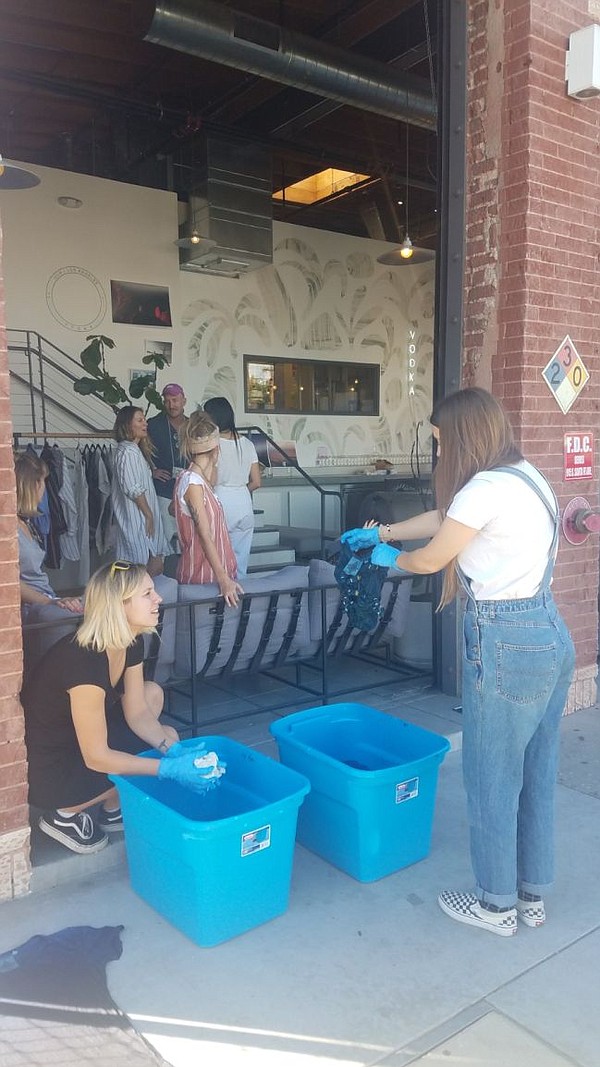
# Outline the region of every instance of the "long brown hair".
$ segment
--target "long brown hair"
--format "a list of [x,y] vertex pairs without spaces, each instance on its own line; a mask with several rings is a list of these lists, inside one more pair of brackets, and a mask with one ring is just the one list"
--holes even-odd
[[38,490],[39,482],[47,477],[49,472],[46,463],[33,452],[26,452],[15,457],[15,469],[17,513],[20,517],[30,517],[38,514]]
[[[113,432],[117,442],[128,440],[133,441],[132,422],[136,412],[144,413],[141,407],[131,405],[127,405],[119,409],[114,425]],[[148,435],[139,441],[138,445],[147,462],[152,466],[152,458],[154,451],[152,443]]]
[[[464,389],[449,395],[435,405],[429,421],[440,431],[440,453],[433,478],[436,503],[441,512],[445,513],[455,495],[477,473],[521,461],[524,457],[515,442],[512,427],[500,403],[486,390],[474,387]],[[446,566],[441,597],[438,610],[450,602],[457,593],[456,558]]]

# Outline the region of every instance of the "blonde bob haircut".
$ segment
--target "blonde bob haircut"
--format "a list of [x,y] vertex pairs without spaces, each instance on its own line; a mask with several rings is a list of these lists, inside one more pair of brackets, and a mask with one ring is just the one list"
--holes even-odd
[[35,516],[38,512],[38,492],[39,482],[47,477],[49,472],[46,463],[33,452],[28,452],[15,457],[15,469],[17,512],[18,516]]
[[[81,647],[103,652],[112,649],[122,650],[132,645],[136,638],[136,634],[132,632],[125,611],[125,602],[135,595],[141,588],[144,580],[148,578],[148,573],[144,565],[118,561],[104,566],[94,573],[87,584],[84,596],[84,612],[83,621],[76,634],[76,641]],[[154,633],[154,627],[149,627],[145,632]]]
[[219,431],[218,427],[211,417],[204,411],[195,411],[181,427],[179,433],[180,452],[189,462],[195,454],[212,451],[219,446]]
[[[436,503],[443,516],[456,495],[475,474],[502,466],[518,463],[524,457],[515,442],[512,428],[503,407],[488,391],[477,387],[464,389],[449,395],[436,404],[430,418],[431,424],[440,430],[440,451],[433,478]],[[455,598],[458,586],[455,558],[446,566],[439,609]]]

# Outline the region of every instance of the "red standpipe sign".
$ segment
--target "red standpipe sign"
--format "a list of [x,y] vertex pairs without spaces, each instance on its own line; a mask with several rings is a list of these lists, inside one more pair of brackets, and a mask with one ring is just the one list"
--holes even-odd
[[564,438],[564,480],[569,481],[593,479],[594,475],[594,435],[590,432],[579,432],[577,433],[565,433]]

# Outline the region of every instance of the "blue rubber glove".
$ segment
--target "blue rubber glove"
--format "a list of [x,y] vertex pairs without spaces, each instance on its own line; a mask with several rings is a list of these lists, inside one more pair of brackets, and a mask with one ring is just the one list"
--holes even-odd
[[353,552],[359,549],[374,547],[380,543],[379,532],[379,526],[369,528],[354,528],[343,533],[340,539],[342,543],[347,543]]
[[373,549],[370,558],[370,562],[378,566],[384,567],[389,569],[393,568],[404,575],[410,573],[397,566],[396,561],[399,555],[399,550],[386,543],[381,543]]
[[197,745],[185,745],[181,742],[175,742],[164,754],[162,758],[176,758],[186,753],[193,752],[194,756],[197,757],[202,756],[206,751],[206,744],[199,740]]
[[170,780],[197,793],[205,793],[217,783],[218,779],[208,779],[203,776],[202,770],[195,766],[195,760],[198,756],[198,750],[186,751],[181,755],[177,755],[171,758],[162,758],[159,765],[158,774],[159,780]]

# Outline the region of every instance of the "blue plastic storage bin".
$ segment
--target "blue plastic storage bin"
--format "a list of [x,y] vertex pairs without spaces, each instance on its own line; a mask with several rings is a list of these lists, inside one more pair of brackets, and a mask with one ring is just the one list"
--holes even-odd
[[[305,777],[264,755],[223,736],[202,737],[208,750],[215,750],[228,767],[218,786],[203,796],[169,781],[143,776],[111,776],[119,791],[124,822],[125,840],[132,887],[145,901],[198,944],[208,948],[283,914],[288,905],[298,808],[311,787]],[[182,744],[198,744],[196,738]]]
[[271,724],[270,729],[278,744],[281,762],[307,776],[311,784],[311,791],[299,814],[296,840],[361,882],[371,882],[425,858],[429,852],[439,766],[450,746],[446,738],[360,704],[344,703],[315,708],[290,715]]

